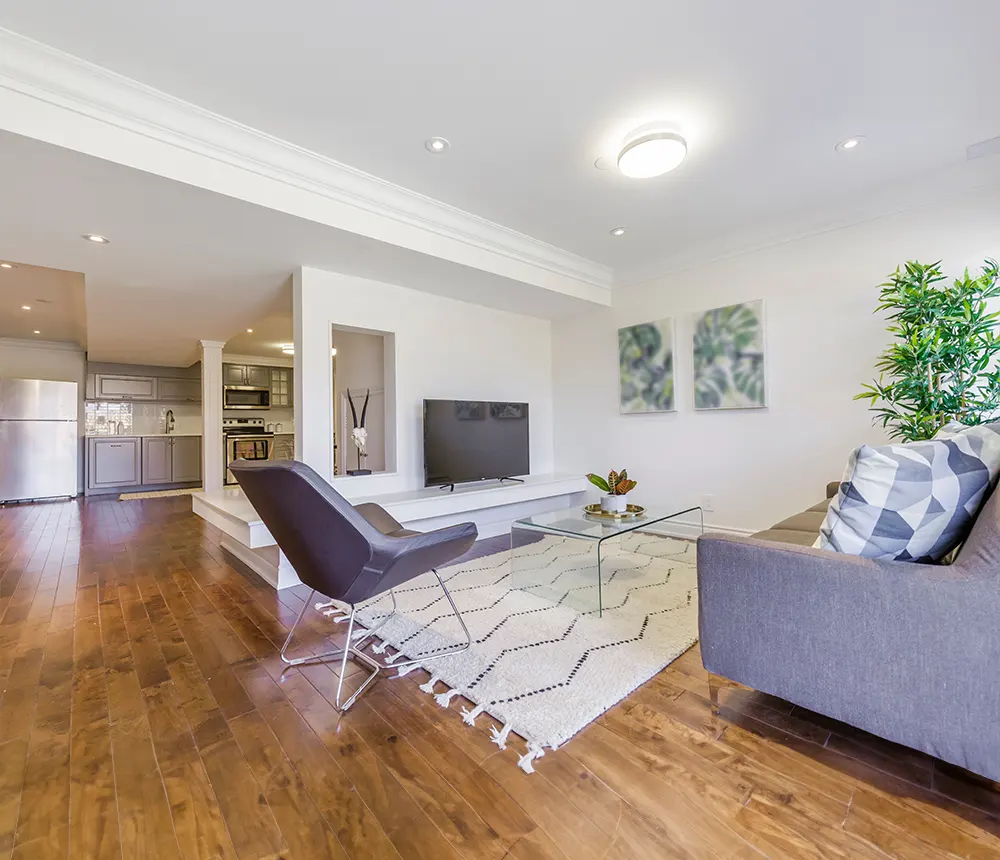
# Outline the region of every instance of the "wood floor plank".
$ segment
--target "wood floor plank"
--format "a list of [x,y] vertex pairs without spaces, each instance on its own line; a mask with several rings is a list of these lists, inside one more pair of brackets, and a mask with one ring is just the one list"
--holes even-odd
[[[720,691],[720,715],[711,714],[699,649],[694,647],[561,748],[537,760],[530,776],[516,766],[524,742],[512,736],[504,752],[492,742],[486,713],[470,727],[460,718],[460,696],[445,710],[421,688],[429,676],[418,670],[402,678],[380,678],[345,716],[334,710],[338,667],[324,664],[287,671],[277,651],[310,592],[305,587],[276,592],[221,549],[222,533],[190,512],[190,499],[178,497],[122,503],[110,498],[0,509],[0,860],[179,858],[186,860],[312,860],[630,860],[637,857],[736,860],[768,858],[930,858],[974,860],[1000,856],[1000,794],[995,783],[768,695],[732,684]],[[308,611],[297,650],[314,652],[343,636],[343,627]],[[349,663],[348,690],[365,674]],[[496,543],[484,542],[474,552],[496,551]]]

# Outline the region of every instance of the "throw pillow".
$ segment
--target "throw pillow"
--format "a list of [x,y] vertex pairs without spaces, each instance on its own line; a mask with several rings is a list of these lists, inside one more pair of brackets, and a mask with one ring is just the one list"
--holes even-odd
[[851,453],[837,496],[831,502],[817,542],[820,548],[872,558],[927,562],[939,562],[965,538],[983,501],[1000,474],[1000,422],[976,426],[948,425],[932,440],[875,447],[863,445]]

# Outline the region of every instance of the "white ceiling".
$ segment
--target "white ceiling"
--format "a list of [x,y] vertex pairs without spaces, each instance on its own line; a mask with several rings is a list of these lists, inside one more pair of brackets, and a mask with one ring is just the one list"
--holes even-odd
[[81,273],[16,263],[13,269],[0,268],[0,338],[71,342],[86,347],[86,322],[84,278]]
[[[987,96],[1000,90],[994,35],[1000,28],[1000,4],[981,0],[840,0],[836,3],[766,0],[756,2],[647,0],[476,3],[442,0],[392,4],[305,0],[285,8],[263,0],[176,0],[170,3],[138,3],[133,0],[4,0],[0,25],[282,138],[625,272],[646,270],[691,248],[868,192],[880,186],[962,162],[967,145],[1000,134],[1000,107]],[[638,183],[592,167],[626,129],[652,117],[677,120],[690,141],[690,157],[675,173]],[[432,134],[449,138],[453,148],[443,156],[430,156],[421,145]],[[865,144],[849,154],[834,153],[835,142],[854,133],[867,135]],[[630,228],[619,240],[607,235],[619,223]]]
[[[0,259],[13,261],[20,267],[0,274],[22,273],[30,264],[84,274],[86,281],[86,310],[78,308],[66,325],[86,326],[87,351],[92,360],[184,367],[198,359],[199,340],[227,341],[252,327],[261,334],[236,340],[230,351],[261,350],[290,328],[291,299],[288,287],[289,275],[299,266],[333,270],[512,311],[531,306],[534,316],[557,317],[588,306],[584,301],[457,264],[7,132],[0,132]],[[112,239],[107,246],[83,241],[82,233],[99,233]],[[24,302],[5,290],[0,296],[14,309]],[[74,331],[66,340],[79,340]]]

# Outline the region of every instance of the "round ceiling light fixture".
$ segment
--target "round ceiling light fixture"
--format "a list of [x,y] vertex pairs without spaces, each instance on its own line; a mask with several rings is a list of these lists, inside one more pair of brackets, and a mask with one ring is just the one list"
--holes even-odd
[[14,265],[8,262],[4,262],[0,263],[0,268],[7,269],[11,269],[15,268]]
[[674,127],[659,122],[639,127],[627,136],[617,156],[617,165],[620,172],[627,177],[639,179],[652,178],[674,170],[683,162],[687,153],[687,141]]
[[41,334],[40,330],[34,330],[33,333],[35,335],[39,335]]
[[286,355],[294,355],[294,344],[281,344],[281,351]]
[[835,151],[849,151],[859,146],[865,139],[862,135],[852,136],[837,143],[835,147]]
[[450,147],[450,142],[446,139],[442,137],[432,137],[425,141],[425,148],[430,152],[434,154],[441,154]]
[[82,234],[82,238],[90,242],[97,244],[109,244],[110,240],[102,235],[96,234]]
[[609,231],[610,235],[614,237],[619,237],[625,234],[626,228],[621,226],[613,228]]
[[248,333],[253,333],[253,329],[251,328],[247,328],[246,331]]
[[29,305],[22,305],[21,308],[24,311],[29,311],[31,310],[31,306]]

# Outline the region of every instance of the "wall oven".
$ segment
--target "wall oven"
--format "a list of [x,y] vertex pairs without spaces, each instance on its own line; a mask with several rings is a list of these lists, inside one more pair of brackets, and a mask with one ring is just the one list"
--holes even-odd
[[274,434],[266,431],[262,418],[225,418],[223,422],[224,460],[224,483],[228,485],[237,483],[229,468],[229,464],[239,459],[252,460],[270,460],[274,458]]
[[270,389],[248,386],[226,385],[223,390],[224,394],[223,408],[229,410],[237,409],[250,410],[270,409]]

